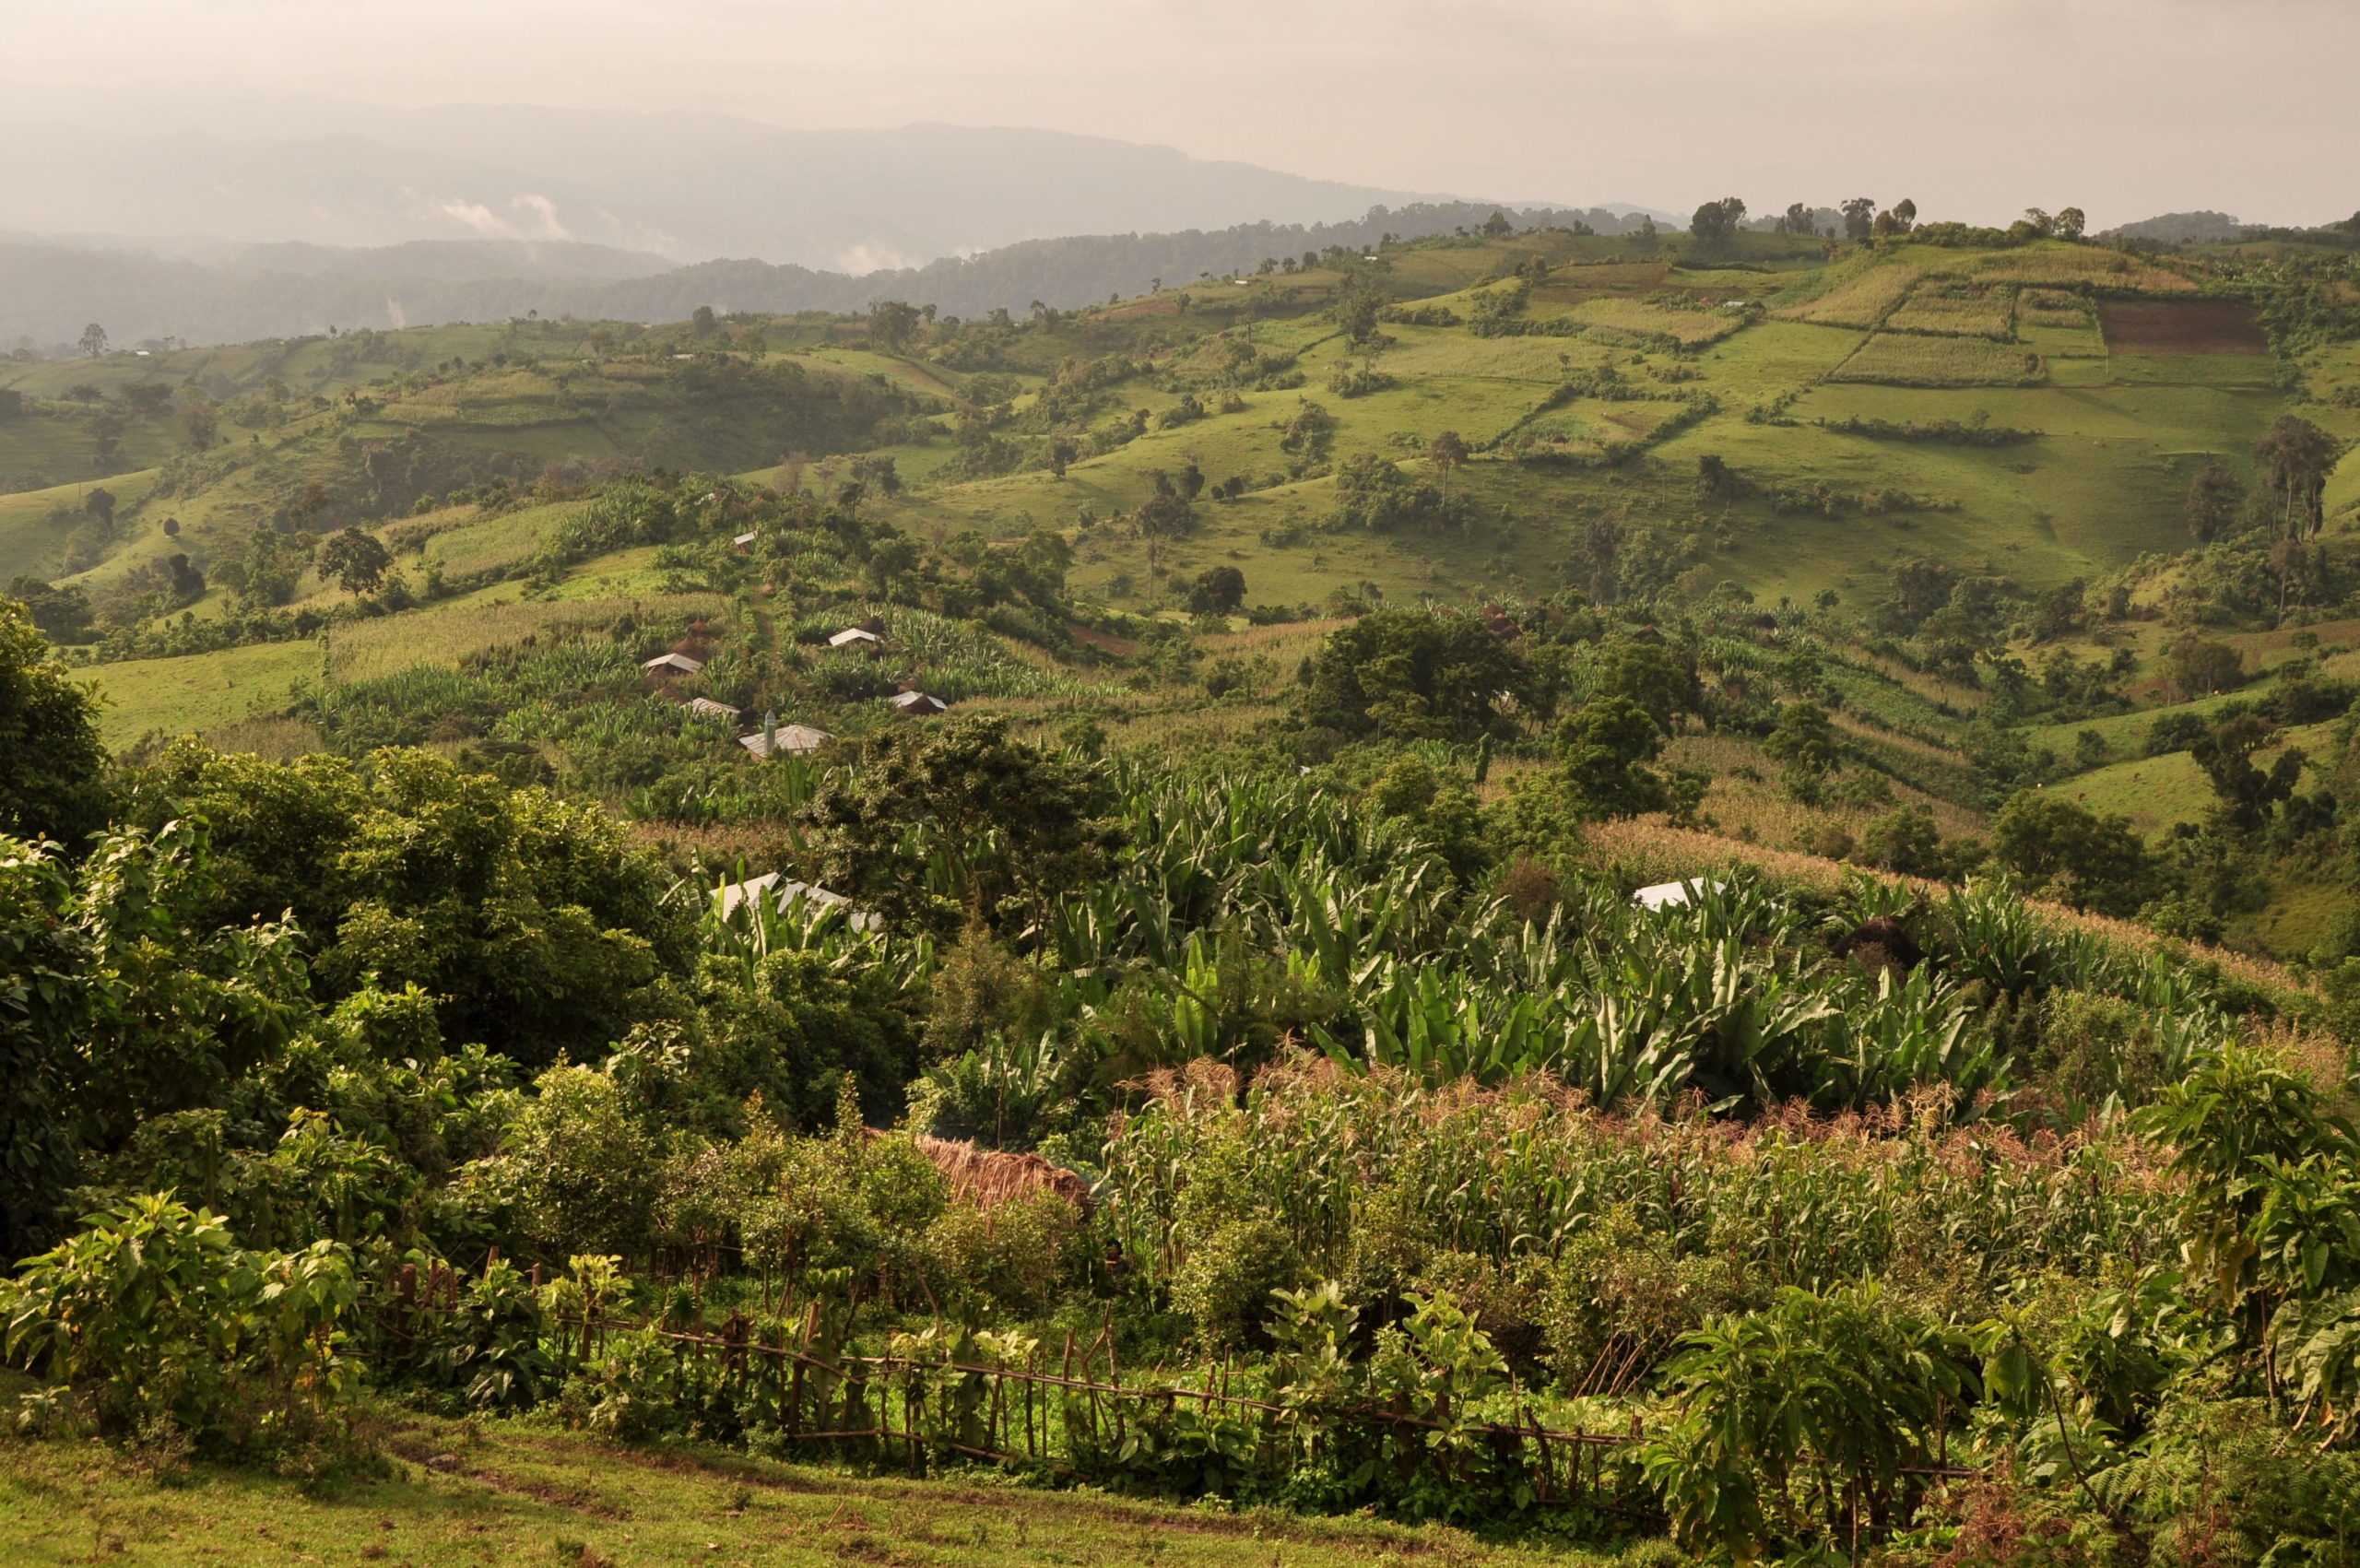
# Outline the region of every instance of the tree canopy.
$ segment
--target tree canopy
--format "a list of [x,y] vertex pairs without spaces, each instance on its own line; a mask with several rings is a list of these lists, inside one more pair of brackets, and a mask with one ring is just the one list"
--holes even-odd
[[824,884],[899,929],[950,933],[976,922],[1018,937],[1037,925],[1052,894],[1101,874],[1126,841],[1106,783],[1093,765],[1072,762],[1010,737],[998,718],[958,718],[934,730],[891,728],[867,742],[857,775],[832,775],[810,807],[809,820],[819,830]]
[[1523,667],[1482,621],[1472,615],[1403,609],[1378,610],[1332,632],[1313,660],[1306,713],[1310,723],[1352,735],[1377,733],[1392,737],[1469,741],[1508,730],[1501,702],[1524,686]]
[[72,678],[21,603],[0,596],[0,832],[22,838],[49,838],[75,846],[107,821],[108,805],[103,782],[106,756],[97,732],[93,699]]

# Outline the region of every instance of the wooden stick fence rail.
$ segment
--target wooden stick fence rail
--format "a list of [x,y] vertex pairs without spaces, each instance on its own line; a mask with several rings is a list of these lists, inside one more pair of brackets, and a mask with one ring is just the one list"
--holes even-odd
[[[1528,1406],[1511,1422],[1451,1423],[1382,1405],[1282,1404],[1230,1390],[1228,1368],[1204,1371],[1201,1385],[1120,1383],[1111,1322],[1084,1346],[1068,1331],[1056,1372],[1042,1369],[1037,1343],[1022,1365],[907,1355],[825,1354],[817,1350],[820,1308],[813,1303],[796,1332],[781,1323],[765,1331],[736,1315],[717,1333],[590,1315],[546,1320],[544,1334],[568,1355],[587,1362],[610,1333],[645,1335],[679,1348],[687,1368],[702,1378],[756,1385],[758,1397],[776,1411],[775,1438],[792,1444],[830,1442],[875,1444],[879,1457],[901,1448],[914,1470],[932,1449],[987,1461],[1040,1468],[1072,1478],[1088,1472],[1061,1461],[1052,1432],[1062,1430],[1065,1459],[1128,1453],[1126,1436],[1191,1404],[1202,1419],[1220,1409],[1269,1419],[1227,1435],[1251,1441],[1265,1462],[1289,1418],[1309,1429],[1357,1427],[1407,1434],[1448,1432],[1523,1460],[1536,1503],[1626,1513],[1604,1475],[1607,1451],[1631,1449],[1643,1440],[1635,1421],[1627,1433],[1544,1428]],[[411,1338],[402,1319],[449,1313],[448,1295],[400,1302],[385,1326],[404,1339]],[[1937,1480],[1974,1480],[1981,1470],[1945,1463],[1900,1467],[1905,1474]],[[1103,1355],[1108,1379],[1090,1375]],[[757,1362],[770,1363],[770,1376],[756,1379]],[[902,1406],[898,1428],[892,1408],[897,1393]]]
[[[1245,1396],[1173,1385],[1125,1385],[1038,1372],[1018,1367],[906,1357],[845,1354],[832,1361],[790,1347],[648,1326],[625,1320],[567,1320],[598,1332],[648,1332],[667,1340],[730,1354],[753,1353],[843,1376],[849,1366],[886,1372],[942,1373],[1053,1387],[1138,1402],[1194,1402],[1281,1415],[1320,1415],[1428,1431],[1460,1431],[1486,1436],[1608,1448],[1630,1447],[1640,1440],[1636,1434],[1614,1434],[1542,1428],[1537,1424],[1493,1423],[1456,1425],[1376,1406],[1284,1406]],[[885,1435],[875,1431],[796,1435],[856,1437]]]

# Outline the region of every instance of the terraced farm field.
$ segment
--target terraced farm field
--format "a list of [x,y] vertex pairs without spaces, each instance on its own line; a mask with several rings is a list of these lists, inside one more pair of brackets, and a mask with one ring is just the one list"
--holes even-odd
[[2017,346],[1972,337],[1939,336],[1888,331],[1876,334],[1853,356],[1829,374],[1830,381],[1881,383],[1903,386],[1938,387],[2031,385],[2043,379],[2044,371],[2037,358]]

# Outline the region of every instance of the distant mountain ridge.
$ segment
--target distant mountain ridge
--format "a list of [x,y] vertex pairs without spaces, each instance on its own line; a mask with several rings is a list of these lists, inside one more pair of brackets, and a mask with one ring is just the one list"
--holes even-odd
[[677,264],[738,256],[853,274],[1063,234],[1221,228],[1249,221],[1332,222],[1420,195],[1190,156],[1173,148],[1032,128],[914,124],[886,130],[796,130],[723,115],[460,105],[409,111],[334,104],[250,124],[202,118],[163,133],[17,113],[0,142],[0,229],[206,236],[220,241],[372,248],[420,240],[577,242],[663,254]]
[[1410,238],[1478,227],[1499,210],[1521,227],[1588,227],[1606,234],[1637,228],[1643,217],[1631,209],[1517,207],[1453,201],[1373,207],[1351,221],[1311,224],[1247,223],[1209,231],[1075,236],[1021,242],[978,254],[857,275],[742,259],[674,266],[659,255],[574,242],[423,242],[357,250],[293,243],[242,247],[213,262],[168,257],[143,249],[0,241],[0,346],[62,355],[88,322],[99,322],[119,346],[173,338],[194,343],[222,343],[448,321],[497,321],[527,314],[650,321],[684,319],[700,304],[726,312],[862,311],[879,299],[901,299],[971,317],[1000,306],[1021,313],[1034,301],[1066,309],[1145,290],[1156,278],[1177,284],[1334,245],[1374,246],[1386,232]]

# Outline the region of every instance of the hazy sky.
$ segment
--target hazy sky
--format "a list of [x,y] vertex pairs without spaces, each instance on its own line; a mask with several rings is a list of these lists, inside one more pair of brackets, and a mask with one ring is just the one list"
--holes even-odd
[[895,125],[916,120],[1041,126],[1121,137],[1366,184],[1529,201],[1635,201],[1676,208],[1734,193],[1762,210],[1797,200],[1913,196],[1929,216],[2004,220],[2027,205],[2084,206],[2097,224],[2204,206],[2255,220],[2317,221],[2360,208],[2360,0],[0,0],[6,78],[73,90],[105,121],[200,92],[206,118],[234,114],[256,88],[414,107],[457,100],[728,112],[796,127]]

